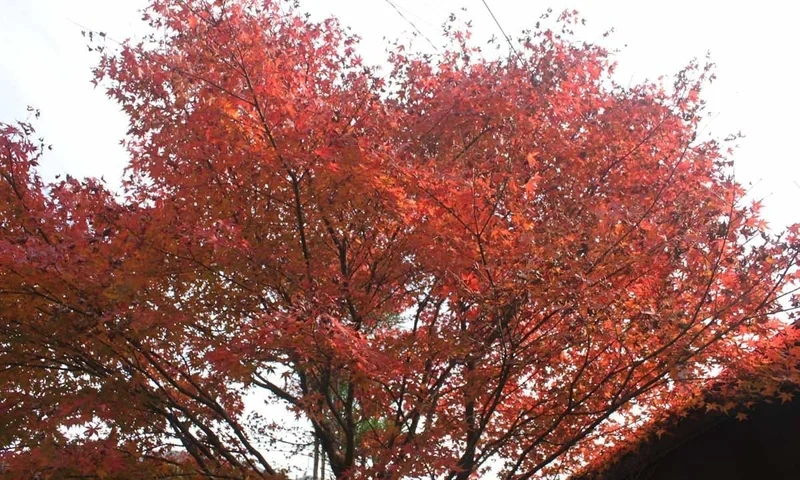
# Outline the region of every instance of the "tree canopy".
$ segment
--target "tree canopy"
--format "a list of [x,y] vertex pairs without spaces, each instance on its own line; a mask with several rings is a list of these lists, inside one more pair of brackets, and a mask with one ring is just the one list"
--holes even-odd
[[733,177],[731,154],[723,141],[698,138],[704,105],[699,91],[714,78],[709,66],[693,62],[672,81],[623,86],[614,81],[612,55],[602,46],[580,42],[570,33],[578,18],[566,13],[553,25],[525,32],[507,59],[481,52],[464,29],[445,27],[450,46],[435,56],[415,54],[399,44],[391,48],[386,72],[362,65],[356,38],[332,19],[314,23],[295,6],[276,0],[155,0],[145,12],[152,34],[114,47],[96,35],[101,56],[95,78],[131,121],[125,144],[130,157],[122,192],[112,192],[96,179],[44,182],[35,171],[44,148],[29,123],[3,124],[0,134],[0,459],[10,478],[122,477],[280,478],[284,466],[274,441],[302,442],[282,418],[247,417],[244,398],[254,393],[292,410],[325,452],[329,470],[336,479],[419,478],[466,480],[489,471],[508,479],[570,472],[594,459],[600,449],[634,437],[641,423],[694,398],[719,371],[741,372],[771,361],[775,373],[748,386],[771,395],[799,356],[778,312],[793,308],[799,227],[773,234]]

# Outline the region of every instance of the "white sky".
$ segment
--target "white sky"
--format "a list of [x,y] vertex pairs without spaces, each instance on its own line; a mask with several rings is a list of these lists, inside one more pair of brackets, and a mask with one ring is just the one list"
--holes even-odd
[[[618,56],[618,81],[629,82],[676,72],[693,57],[703,57],[709,49],[717,67],[718,80],[704,93],[714,117],[706,131],[719,138],[740,130],[747,135],[736,155],[737,177],[744,183],[755,182],[754,197],[767,197],[765,215],[776,228],[800,219],[795,207],[800,199],[800,155],[794,145],[800,129],[800,94],[797,87],[800,2],[765,0],[759,2],[694,0],[651,2],[639,0],[549,0],[533,1],[487,0],[506,32],[512,36],[533,24],[549,5],[557,13],[568,7],[578,9],[589,24],[578,36],[590,42],[612,26],[616,31],[603,45],[623,50]],[[126,159],[119,143],[126,130],[126,120],[115,104],[90,84],[90,70],[98,58],[87,50],[77,23],[120,40],[145,30],[137,11],[146,0],[0,0],[0,122],[26,118],[26,105],[38,107],[43,113],[36,126],[55,149],[46,155],[41,169],[46,179],[64,171],[75,176],[104,176],[112,186],[118,185]],[[395,38],[413,30],[385,0],[301,0],[303,7],[319,18],[334,14],[363,37],[362,53],[367,62],[375,64],[383,60],[384,36]],[[450,12],[456,12],[460,19],[473,19],[475,38],[483,41],[499,31],[480,0],[392,0],[434,43],[442,44],[438,28]]]
[[[693,57],[701,57],[710,49],[719,80],[704,94],[715,117],[706,131],[719,138],[740,130],[747,135],[736,155],[738,179],[757,184],[753,195],[766,198],[766,216],[776,228],[800,218],[794,209],[800,195],[800,159],[794,144],[799,127],[800,95],[796,89],[800,40],[796,22],[800,14],[799,2],[773,0],[728,2],[704,0],[652,2],[637,0],[549,0],[535,1],[487,0],[504,28],[511,36],[532,25],[549,5],[557,12],[576,7],[587,20],[588,26],[578,34],[585,40],[595,40],[601,32],[613,27],[617,30],[604,45],[623,50],[618,56],[618,80],[628,82],[676,72]],[[77,176],[105,176],[112,186],[118,183],[126,156],[118,144],[126,129],[126,120],[113,103],[89,83],[96,54],[88,52],[78,24],[107,33],[118,40],[144,31],[137,10],[147,2],[143,0],[0,0],[0,122],[26,118],[25,106],[34,105],[43,112],[37,128],[55,148],[45,158],[42,171],[47,179],[62,171]],[[362,52],[368,63],[379,63],[383,57],[385,35],[393,39],[413,30],[385,0],[301,0],[303,8],[318,17],[334,14],[363,37]],[[475,37],[481,40],[500,33],[480,0],[393,0],[405,15],[436,44],[440,44],[439,27],[451,11],[463,19],[473,19]]]

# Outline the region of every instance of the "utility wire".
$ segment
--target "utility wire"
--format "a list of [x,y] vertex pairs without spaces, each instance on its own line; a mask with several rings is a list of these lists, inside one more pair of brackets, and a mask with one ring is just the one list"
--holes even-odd
[[491,16],[497,26],[509,45],[514,54],[515,54],[518,58],[519,54],[513,44],[510,37],[506,33],[486,1],[487,0],[482,0],[482,2]]
[[[413,11],[406,7],[401,4],[396,3],[397,8],[403,11],[407,14],[414,18],[418,21],[436,30],[439,26],[434,24],[430,22],[424,17],[419,15]],[[441,16],[447,16],[442,14]]]
[[385,0],[404,20],[412,26],[417,33],[421,36],[433,47],[436,52],[439,52],[438,48],[435,45],[411,20],[407,18],[397,6],[390,0]]

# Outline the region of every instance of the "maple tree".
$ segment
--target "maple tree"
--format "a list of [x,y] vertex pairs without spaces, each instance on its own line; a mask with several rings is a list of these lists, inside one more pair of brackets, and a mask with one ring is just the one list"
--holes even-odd
[[[731,160],[720,141],[697,139],[702,113],[701,87],[713,78],[708,67],[690,63],[669,88],[657,82],[625,87],[613,82],[613,63],[605,48],[572,40],[573,15],[560,17],[561,31],[542,28],[527,33],[508,59],[486,58],[461,29],[447,27],[450,48],[433,58],[394,47],[386,75],[362,65],[355,38],[331,19],[316,23],[289,4],[275,1],[155,0],[145,12],[153,34],[103,53],[95,78],[130,118],[126,145],[131,157],[121,194],[116,195],[95,179],[42,182],[35,170],[43,150],[29,123],[3,124],[0,145],[0,453],[9,476],[276,478],[283,474],[268,440],[291,435],[280,420],[262,424],[245,418],[244,396],[254,391],[290,408],[322,446],[334,478],[474,478],[490,469],[504,479],[566,472],[595,458],[599,437],[608,444],[629,439],[643,420],[693,399],[719,368],[745,368],[764,356],[791,365],[797,348],[771,348],[783,324],[776,316],[793,296],[799,229],[773,235],[732,176]],[[756,381],[752,388],[776,393],[774,383]]]

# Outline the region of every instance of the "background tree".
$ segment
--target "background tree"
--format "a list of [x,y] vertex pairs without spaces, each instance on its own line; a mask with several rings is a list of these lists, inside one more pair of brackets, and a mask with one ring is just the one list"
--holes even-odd
[[[708,67],[691,64],[669,85],[618,86],[607,50],[571,40],[574,15],[561,16],[557,31],[541,28],[526,34],[508,60],[487,59],[468,41],[469,33],[447,26],[451,47],[435,59],[393,48],[387,75],[361,65],[355,39],[330,19],[316,24],[279,1],[155,0],[145,14],[153,35],[104,54],[95,75],[130,118],[128,171],[122,194],[116,197],[94,179],[43,184],[34,171],[42,149],[29,124],[4,125],[0,142],[0,412],[2,453],[9,475],[193,476],[243,478],[281,476],[266,440],[286,434],[279,426],[245,422],[243,396],[254,389],[289,407],[308,423],[336,478],[468,478],[491,468],[504,479],[568,471],[595,457],[598,437],[611,444],[634,435],[639,422],[692,399],[721,366],[734,371],[760,361],[782,324],[775,317],[792,294],[798,229],[773,236],[732,176],[731,161],[718,142],[697,140],[702,108],[700,86],[713,78]],[[771,356],[797,357],[793,348]]]

